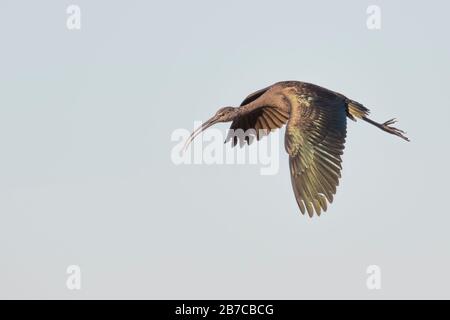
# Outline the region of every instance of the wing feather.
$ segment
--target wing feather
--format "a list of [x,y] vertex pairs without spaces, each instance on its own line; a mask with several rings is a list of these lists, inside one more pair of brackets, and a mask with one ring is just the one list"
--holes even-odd
[[[256,140],[260,140],[263,136],[267,135],[272,131],[280,128],[288,122],[289,114],[277,108],[270,106],[264,106],[246,115],[244,115],[233,121],[230,127],[230,130],[227,137],[226,142],[232,140],[232,146],[235,146],[239,142],[242,147],[245,143],[250,144],[254,141],[253,137],[256,137]],[[270,87],[267,87],[249,95],[241,104],[241,106],[251,102],[262,96]],[[242,129],[244,134],[243,136],[236,134],[237,129]],[[249,129],[253,129],[254,133],[247,132]]]
[[286,131],[285,144],[289,157],[292,184],[297,202],[301,212],[312,217],[314,212],[318,215],[327,210],[327,203],[332,203],[341,176],[342,164],[342,157],[346,136],[346,108],[341,99],[321,98],[313,98],[307,99],[298,97],[298,106],[292,108]]

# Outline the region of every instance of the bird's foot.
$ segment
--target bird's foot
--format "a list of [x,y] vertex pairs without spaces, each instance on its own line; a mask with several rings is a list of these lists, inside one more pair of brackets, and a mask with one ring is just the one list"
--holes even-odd
[[398,121],[394,118],[395,119],[391,119],[385,122],[381,125],[383,130],[394,135],[398,136],[403,139],[407,141],[411,141],[405,136],[406,132],[392,126],[390,126]]

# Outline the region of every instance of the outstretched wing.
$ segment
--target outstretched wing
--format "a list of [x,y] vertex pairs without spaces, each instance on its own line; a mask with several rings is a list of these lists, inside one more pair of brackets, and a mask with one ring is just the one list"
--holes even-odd
[[316,97],[307,99],[298,97],[299,104],[292,108],[285,135],[285,148],[289,155],[289,159],[292,185],[299,208],[304,215],[307,210],[309,216],[313,217],[314,211],[319,215],[327,209],[327,204],[332,202],[339,182],[343,150],[346,136],[346,107],[342,99],[335,99]]
[[[232,122],[226,141],[227,142],[232,139],[232,146],[236,145],[239,140],[240,146],[242,146],[246,143],[251,144],[254,140],[255,136],[259,140],[264,136],[274,130],[282,127],[288,120],[289,114],[280,109],[267,106],[268,107],[262,107],[244,116],[242,116]],[[251,94],[242,101],[241,106],[245,105],[261,97],[270,87],[266,87]]]

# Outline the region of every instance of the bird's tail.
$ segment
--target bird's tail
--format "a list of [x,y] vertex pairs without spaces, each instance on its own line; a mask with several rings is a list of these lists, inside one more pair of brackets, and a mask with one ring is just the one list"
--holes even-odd
[[348,99],[347,102],[347,116],[351,119],[355,121],[357,120],[355,119],[363,119],[363,118],[368,116],[370,112],[370,110],[358,102],[354,101],[355,100]]

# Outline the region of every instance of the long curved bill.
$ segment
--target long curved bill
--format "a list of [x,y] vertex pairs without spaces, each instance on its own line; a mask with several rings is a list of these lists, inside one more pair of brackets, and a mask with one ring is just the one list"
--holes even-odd
[[208,120],[199,127],[192,132],[192,133],[186,141],[183,148],[183,152],[185,152],[192,141],[202,132],[213,125],[218,122],[216,116],[214,116]]

